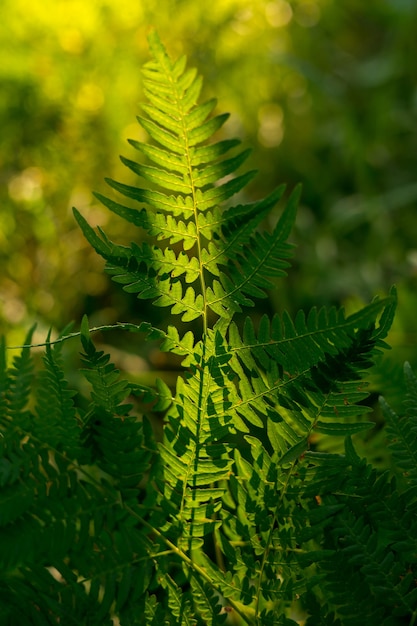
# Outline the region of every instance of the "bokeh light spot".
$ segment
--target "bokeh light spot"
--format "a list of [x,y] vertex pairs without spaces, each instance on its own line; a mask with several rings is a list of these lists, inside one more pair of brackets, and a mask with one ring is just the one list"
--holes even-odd
[[76,55],[81,54],[84,48],[84,40],[83,36],[79,30],[74,28],[69,28],[64,30],[59,33],[59,38],[60,44],[63,50],[72,54]]
[[8,185],[9,196],[15,201],[24,201],[29,202],[39,200],[42,196],[42,192],[43,174],[41,169],[36,167],[29,167],[11,179]]
[[258,114],[259,125],[258,136],[260,143],[267,147],[274,147],[280,144],[284,135],[284,123],[283,125],[284,116],[282,108],[277,104],[273,103],[269,103],[264,105],[259,109]]
[[76,104],[79,109],[90,112],[95,112],[99,110],[103,105],[104,101],[104,97],[102,89],[97,85],[93,83],[84,83],[78,93],[76,100]]
[[311,0],[303,0],[297,4],[294,17],[295,21],[301,26],[306,28],[310,28],[315,26],[319,22],[321,14],[320,9],[317,3]]
[[284,0],[275,0],[275,1],[267,3],[265,7],[265,12],[266,18],[270,25],[276,28],[282,27],[288,25],[292,19],[293,13],[292,9],[289,3]]

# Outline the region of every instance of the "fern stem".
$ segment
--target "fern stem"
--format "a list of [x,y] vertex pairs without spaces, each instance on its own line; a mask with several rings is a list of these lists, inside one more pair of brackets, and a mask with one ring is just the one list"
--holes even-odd
[[[213,536],[214,542],[214,549],[216,560],[218,566],[223,572],[227,571],[222,550],[221,550],[219,538],[219,530],[215,529]],[[213,520],[217,519],[217,514],[213,514]]]
[[[68,340],[81,336],[81,331],[77,331],[60,337],[54,340],[37,343],[33,343],[14,346],[6,346],[6,350],[17,350],[42,347],[61,343]],[[89,333],[103,332],[111,330],[126,330],[134,332],[143,332],[139,326],[135,324],[119,322],[117,324],[100,326],[89,329]],[[149,331],[155,330],[160,334],[161,330],[149,326]]]

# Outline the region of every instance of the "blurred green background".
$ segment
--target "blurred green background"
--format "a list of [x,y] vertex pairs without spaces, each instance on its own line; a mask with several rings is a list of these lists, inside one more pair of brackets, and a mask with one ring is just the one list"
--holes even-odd
[[270,308],[278,310],[333,303],[354,308],[397,283],[400,297],[399,311],[390,339],[396,364],[408,359],[417,366],[417,221],[416,217],[417,195],[417,3],[413,0],[257,0],[213,0],[209,3],[181,0],[2,0],[0,10],[0,333],[7,333],[9,345],[20,343],[28,327],[37,320],[40,340],[50,326],[58,330],[87,311],[92,325],[122,321],[139,321],[144,314],[142,302],[121,292],[103,272],[103,263],[85,242],[74,221],[70,207],[75,205],[93,225],[101,225],[115,241],[130,241],[129,227],[95,202],[92,190],[108,193],[103,179],[106,175],[126,183],[130,177],[117,155],[134,155],[125,139],[145,137],[135,120],[142,98],[140,68],[149,58],[146,36],[151,26],[155,26],[173,59],[184,53],[204,77],[203,98],[218,97],[218,112],[232,112],[224,132],[254,148],[248,165],[260,171],[246,193],[249,201],[267,194],[279,183],[303,183],[304,192],[293,240],[297,245],[293,268],[271,297]]

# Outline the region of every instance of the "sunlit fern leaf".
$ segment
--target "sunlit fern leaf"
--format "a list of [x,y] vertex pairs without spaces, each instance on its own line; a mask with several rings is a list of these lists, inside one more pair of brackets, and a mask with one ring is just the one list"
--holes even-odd
[[160,626],[166,623],[166,612],[161,602],[157,600],[156,595],[151,595],[146,598],[146,602],[144,615],[146,620],[146,626]]
[[173,406],[167,416],[168,423],[166,428],[164,441],[161,447],[161,454],[164,464],[164,483],[163,488],[166,498],[178,507],[179,515],[172,522],[180,531],[182,535],[181,545],[185,547],[201,545],[203,537],[211,533],[218,524],[213,515],[219,510],[224,488],[214,485],[228,478],[232,462],[227,455],[227,446],[216,443],[237,427],[231,416],[227,414],[228,401],[224,393],[224,376],[221,366],[214,357],[214,337],[203,344],[197,344],[193,349],[195,361],[208,364],[204,367],[194,366],[186,380],[179,379]]
[[291,246],[286,243],[291,226],[294,220],[298,197],[300,190],[298,189],[290,198],[277,225],[271,234],[254,232],[245,245],[243,236],[240,242],[239,251],[235,248],[239,237],[232,238],[230,247],[228,241],[210,242],[206,253],[201,253],[205,268],[212,274],[219,277],[212,280],[212,286],[207,286],[207,303],[209,308],[221,317],[233,317],[234,312],[240,312],[244,306],[253,306],[253,298],[261,298],[266,296],[265,290],[270,289],[273,285],[271,278],[281,277],[286,275],[285,269],[290,266],[286,259],[291,256]]
[[252,367],[257,363],[266,369],[272,368],[272,363],[278,364],[282,375],[285,370],[290,377],[307,368],[313,367],[323,360],[325,354],[332,355],[352,344],[352,336],[360,329],[365,329],[374,322],[376,314],[381,313],[381,319],[375,337],[379,347],[387,332],[383,318],[386,312],[392,313],[396,304],[396,295],[394,291],[389,298],[375,301],[363,309],[360,317],[356,314],[346,317],[343,310],[313,308],[307,316],[301,310],[296,316],[294,322],[285,311],[281,317],[277,313],[270,321],[266,315],[261,319],[257,336],[251,319],[246,317],[242,340],[236,325],[232,323],[230,327],[230,349],[232,354],[236,354],[248,367]]
[[182,241],[184,250],[188,250],[196,244],[197,240],[196,228],[194,222],[178,222],[172,215],[160,213],[156,213],[152,215],[152,219],[145,209],[139,211],[120,204],[96,192],[96,196],[102,204],[121,217],[132,223],[134,225],[146,229],[151,236],[156,236],[158,240],[168,239],[171,244],[177,243]]
[[159,581],[161,585],[166,591],[168,595],[168,605],[174,620],[172,623],[179,626],[197,626],[198,623],[193,610],[191,600],[188,594],[183,593],[183,591],[169,575],[166,573],[160,576]]
[[[303,316],[297,316],[295,326],[288,316],[275,317],[272,326],[265,317],[261,322],[257,337],[250,319],[246,321],[242,340],[235,325],[231,324],[229,336],[230,367],[235,374],[236,382],[230,375],[225,379],[232,411],[243,417],[246,422],[261,428],[266,424],[271,446],[282,455],[301,454],[309,437],[316,432],[345,436],[367,428],[373,424],[362,422],[352,422],[352,418],[363,414],[367,409],[361,403],[367,395],[363,382],[359,384],[360,372],[369,367],[386,331],[385,327],[372,328],[358,327],[359,322],[356,316],[352,322],[334,311],[330,315],[310,316],[308,329]],[[395,305],[395,298],[380,302],[380,307],[390,308]],[[368,318],[364,313],[360,324],[368,324]]]
[[220,626],[226,623],[228,617],[234,610],[230,607],[221,605],[219,601],[219,597],[210,586],[201,581],[195,576],[193,576],[190,581],[193,597],[193,601],[199,615],[207,626]]
[[170,306],[172,314],[180,314],[185,322],[201,317],[205,324],[208,308],[221,317],[231,317],[245,306],[254,304],[252,298],[265,297],[265,290],[272,287],[271,278],[285,275],[291,248],[286,242],[294,219],[299,191],[293,194],[272,234],[255,232],[255,228],[281,197],[284,191],[283,186],[262,201],[225,210],[223,203],[245,187],[255,173],[235,174],[250,152],[245,150],[231,157],[223,158],[238,142],[230,140],[204,145],[225,122],[228,115],[209,117],[215,106],[215,100],[198,106],[196,101],[200,88],[194,71],[185,70],[185,65],[172,63],[156,36],[150,38],[154,60],[144,68],[146,92],[151,104],[143,106],[148,118],[139,118],[140,123],[154,140],[155,146],[132,141],[133,146],[148,157],[154,165],[146,165],[122,157],[123,164],[151,185],[151,190],[108,180],[109,185],[126,197],[148,205],[136,210],[97,194],[98,199],[111,210],[159,240],[168,239],[171,244],[182,244],[182,252],[163,251],[157,246],[131,244],[130,248],[118,246],[109,241],[101,230],[98,236],[76,211],[76,217],[87,239],[108,262],[108,271],[128,292],[138,294],[139,298],[152,298],[157,306]]

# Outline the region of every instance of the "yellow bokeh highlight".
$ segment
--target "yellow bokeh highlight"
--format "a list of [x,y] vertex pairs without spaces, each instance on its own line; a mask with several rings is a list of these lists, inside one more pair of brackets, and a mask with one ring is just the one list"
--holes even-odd
[[320,6],[318,2],[314,0],[299,0],[296,5],[296,9],[294,13],[294,18],[297,23],[301,26],[307,28],[311,28],[315,26],[320,20],[321,12]]
[[16,176],[15,176],[9,181],[8,188],[10,197],[15,201],[26,201],[26,202],[38,200],[42,197],[43,193],[42,187],[44,178],[42,170],[37,167],[29,167]]
[[275,0],[266,4],[265,9],[266,18],[269,24],[275,28],[279,28],[288,25],[291,20],[293,16],[293,11],[290,4],[284,0]]
[[81,53],[84,49],[85,45],[85,40],[81,31],[77,28],[72,27],[61,30],[58,35],[61,46],[63,50],[72,54],[77,55]]
[[261,107],[258,112],[259,127],[258,134],[258,139],[262,145],[269,148],[276,147],[282,142],[284,134],[284,114],[280,105],[273,103],[268,103]]
[[92,83],[84,83],[81,87],[76,97],[75,103],[77,107],[85,111],[92,112],[96,112],[103,106],[104,102],[104,95],[102,90],[99,85]]

